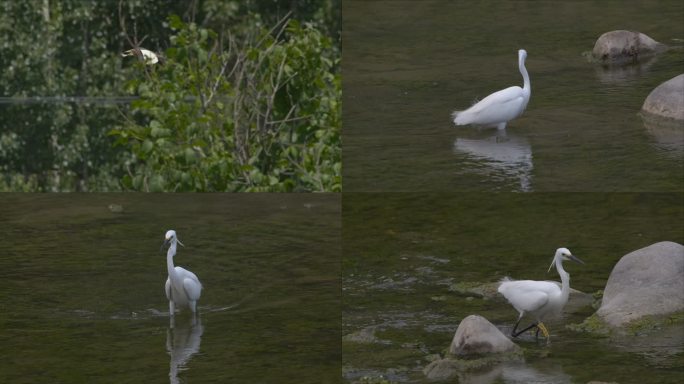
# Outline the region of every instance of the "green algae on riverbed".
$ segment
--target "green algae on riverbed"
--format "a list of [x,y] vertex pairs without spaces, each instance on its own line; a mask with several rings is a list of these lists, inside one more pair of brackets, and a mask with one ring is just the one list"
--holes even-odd
[[[565,245],[588,264],[568,266],[572,288],[585,292],[596,292],[604,288],[611,271],[621,257],[632,251],[665,239],[684,242],[684,211],[682,194],[598,193],[511,194],[447,193],[364,194],[346,193],[343,200],[343,336],[343,374],[346,382],[356,382],[362,377],[380,377],[393,382],[421,383],[427,380],[422,370],[448,347],[461,320],[472,313],[483,316],[508,335],[519,315],[496,291],[497,282],[506,275],[516,279],[558,280],[558,274],[547,272],[555,248]],[[635,338],[640,343],[576,331],[565,326],[581,323],[595,312],[595,295],[578,293],[567,302],[565,317],[546,323],[551,335],[550,345],[525,333],[513,341],[524,349],[525,363],[492,367],[492,373],[504,382],[517,382],[503,377],[521,374],[536,382],[585,382],[596,380],[636,383],[655,379],[663,383],[679,383],[684,367],[677,354],[683,343],[669,334],[654,340],[668,346],[662,354],[646,342],[649,336]],[[463,379],[475,378],[473,373],[464,373]]]
[[604,321],[595,313],[590,316],[578,324],[568,324],[568,329],[579,332],[586,332],[599,335],[645,336],[660,332],[665,328],[670,327],[682,328],[684,324],[684,311],[670,314],[660,315],[648,315],[631,321],[619,327],[613,327]]

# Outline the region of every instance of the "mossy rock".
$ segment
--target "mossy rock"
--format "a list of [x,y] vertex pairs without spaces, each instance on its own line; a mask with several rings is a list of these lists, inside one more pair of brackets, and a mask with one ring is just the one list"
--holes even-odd
[[609,335],[611,332],[611,327],[606,323],[598,316],[594,313],[582,322],[577,324],[570,324],[566,325],[566,328],[578,332],[583,332],[595,334],[600,335]]
[[684,322],[684,311],[666,315],[654,315],[644,316],[638,319],[633,320],[620,327],[613,327],[604,321],[595,313],[585,319],[582,323],[566,325],[566,327],[574,331],[591,333],[598,335],[638,336],[655,332],[662,328],[676,325],[681,326]]
[[385,378],[381,376],[377,377],[365,376],[361,378],[355,383],[364,384],[391,384],[392,382]]

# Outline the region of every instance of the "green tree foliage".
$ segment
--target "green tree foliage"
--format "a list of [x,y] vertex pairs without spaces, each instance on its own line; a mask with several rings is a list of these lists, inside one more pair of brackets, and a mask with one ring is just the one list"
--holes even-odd
[[[170,0],[87,1],[83,0],[0,2],[0,64],[5,70],[0,73],[0,190],[54,191],[91,190],[236,191],[328,191],[340,189],[339,116],[339,0],[274,1]],[[166,56],[163,64],[152,67],[119,56],[122,51],[131,48],[128,38]],[[278,23],[288,11],[293,15],[289,22]]]
[[[3,38],[0,48],[0,89],[2,96],[25,97],[26,104],[1,104],[2,117],[0,121],[0,189],[19,190],[80,190],[92,187],[102,190],[117,189],[117,183],[111,172],[116,166],[117,151],[112,148],[104,130],[90,127],[115,123],[114,113],[95,114],[93,107],[80,103],[54,103],[47,99],[42,102],[33,98],[41,96],[57,98],[73,95],[88,95],[95,96],[116,93],[117,83],[122,84],[123,74],[117,70],[116,51],[109,48],[107,35],[95,25],[107,26],[96,3],[61,2],[57,3],[31,1],[27,2],[1,2],[0,26]],[[117,31],[110,25],[109,31]]]
[[264,28],[251,30],[240,36],[228,36],[223,42],[215,32],[192,23],[185,24],[177,17],[170,17],[170,25],[174,32],[164,65],[148,66],[138,61],[139,77],[129,82],[129,89],[142,97],[133,103],[124,126],[111,132],[121,143],[131,148],[132,155],[124,182],[126,188],[148,191],[328,191],[340,189],[339,113],[340,85],[339,76],[332,74],[338,62],[330,40],[309,24],[303,26],[294,19],[270,31]]

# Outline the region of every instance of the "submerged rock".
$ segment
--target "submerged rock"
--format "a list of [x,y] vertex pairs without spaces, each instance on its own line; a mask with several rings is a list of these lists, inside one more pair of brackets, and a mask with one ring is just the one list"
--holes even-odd
[[596,313],[602,320],[612,326],[618,327],[645,316],[666,314],[684,310],[684,253],[684,245],[672,242],[660,242],[632,252],[622,257],[613,269],[606,285],[601,306]]
[[681,74],[661,84],[652,91],[646,99],[642,107],[643,111],[660,117],[684,121],[684,74]]
[[497,297],[498,293],[497,289],[500,282],[483,283],[479,282],[457,282],[449,286],[449,290],[457,293],[461,295],[478,297],[487,300],[492,299]]
[[118,204],[110,204],[108,207],[109,210],[113,213],[122,213],[124,209],[122,205]]
[[459,356],[470,355],[481,355],[485,354],[518,351],[519,347],[500,331],[490,322],[482,316],[474,315],[470,315],[461,321],[452,341],[449,351],[451,354]]
[[526,364],[522,361],[514,362],[509,361],[496,364],[488,368],[470,371],[459,371],[457,372],[449,371],[447,365],[443,365],[439,370],[436,369],[430,379],[464,384],[514,383],[546,383],[569,384],[574,382],[571,376],[566,373],[557,365],[552,366],[546,365],[540,370]]
[[646,130],[652,139],[652,145],[665,155],[675,159],[680,160],[684,154],[684,120],[677,120],[668,118],[664,118],[650,113],[641,113],[640,115]]
[[375,332],[378,326],[369,326],[360,330],[343,336],[342,340],[344,341],[365,344],[379,343],[382,344],[389,344],[389,342],[385,340],[381,340],[376,337]]
[[667,47],[644,34],[634,31],[618,30],[607,32],[600,36],[596,42],[592,51],[592,55],[594,59],[606,65],[621,65],[635,63],[644,58],[652,56],[667,49]]

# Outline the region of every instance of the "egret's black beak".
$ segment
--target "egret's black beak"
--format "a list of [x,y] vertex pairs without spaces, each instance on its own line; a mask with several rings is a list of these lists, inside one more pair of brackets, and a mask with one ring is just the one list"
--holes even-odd
[[165,239],[165,240],[160,248],[160,252],[163,252],[164,248],[169,246],[168,245],[170,244],[170,239]]
[[571,255],[568,256],[570,260],[571,260],[580,264],[586,264],[582,260],[571,254]]

